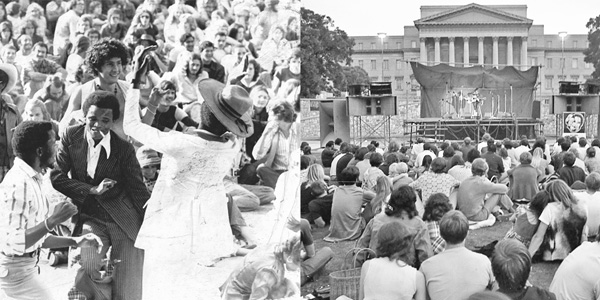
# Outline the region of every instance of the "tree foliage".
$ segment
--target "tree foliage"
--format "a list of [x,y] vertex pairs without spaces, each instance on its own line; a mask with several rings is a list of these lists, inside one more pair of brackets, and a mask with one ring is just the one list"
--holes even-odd
[[586,26],[588,29],[588,36],[589,46],[584,52],[585,57],[584,60],[586,63],[590,63],[594,66],[594,71],[591,76],[596,79],[600,78],[600,15],[594,18],[590,18]]
[[339,96],[341,91],[346,91],[348,85],[363,84],[368,84],[370,81],[368,74],[365,70],[358,66],[343,66],[341,72],[334,78],[333,82],[335,90],[333,95]]
[[333,21],[330,17],[318,14],[308,9],[303,8],[301,11],[301,38],[302,80],[301,97],[311,98],[317,95],[323,91],[336,92],[335,82],[340,80],[340,76],[342,76],[342,65],[349,65],[352,61],[351,56],[353,52],[354,40],[347,35],[346,32],[335,26]]

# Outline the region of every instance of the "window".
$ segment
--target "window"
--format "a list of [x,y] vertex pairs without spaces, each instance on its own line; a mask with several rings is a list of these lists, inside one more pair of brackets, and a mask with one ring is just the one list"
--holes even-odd
[[363,50],[363,43],[361,42],[362,43],[358,43],[358,50]]
[[411,48],[417,48],[417,42],[414,40],[412,40],[411,43]]
[[554,76],[545,76],[545,89],[552,89],[553,77]]
[[587,63],[586,61],[585,66],[585,68],[588,69],[592,68],[591,67],[591,63]]
[[554,59],[550,58],[547,58],[546,61],[546,68],[551,69],[552,67],[552,60]]
[[561,69],[565,67],[565,58],[562,58],[561,56],[560,61],[560,67]]
[[570,77],[571,81],[578,81],[580,76],[578,75],[571,75]]
[[533,47],[537,47],[537,39],[532,39],[531,42],[531,46]]
[[388,59],[384,59],[383,62],[383,69],[385,70],[389,70],[389,61]]
[[371,70],[375,70],[377,69],[377,65],[376,60],[371,60]]
[[577,48],[578,46],[578,42],[579,41],[575,40],[573,42],[573,48]]
[[546,47],[548,48],[552,48],[552,41],[546,41]]
[[396,69],[398,70],[402,69],[402,61],[400,59],[396,59]]
[[376,77],[369,77],[371,83],[372,82],[377,82],[378,81],[378,77],[374,76]]
[[363,60],[358,60],[358,65],[360,68],[364,68],[363,64]]
[[557,76],[559,81],[565,81],[566,80],[566,76],[564,75],[559,75]]
[[538,64],[538,58],[536,57],[530,57],[531,66],[537,66]]
[[371,48],[372,50],[376,49],[376,47],[375,42],[371,42]]
[[573,69],[577,69],[578,67],[578,58],[572,58],[572,67]]
[[396,90],[403,90],[403,85],[404,77],[402,76],[397,76],[393,79],[395,79],[395,85]]
[[388,42],[384,42],[384,49],[388,49],[389,47]]
[[384,78],[383,76],[383,81],[386,82],[391,82],[391,77],[387,76],[385,76]]

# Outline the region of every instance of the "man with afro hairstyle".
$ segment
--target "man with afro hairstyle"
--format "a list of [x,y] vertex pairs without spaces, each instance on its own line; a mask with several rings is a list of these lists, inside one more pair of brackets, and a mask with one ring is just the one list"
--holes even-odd
[[60,123],[60,129],[62,133],[71,123],[73,119],[77,117],[83,117],[80,113],[73,113],[81,110],[85,99],[96,90],[103,90],[113,93],[117,97],[120,108],[120,114],[116,120],[112,129],[116,135],[123,139],[128,140],[123,130],[123,114],[124,110],[125,96],[129,88],[129,83],[120,79],[124,77],[124,68],[128,64],[129,60],[127,47],[119,40],[111,38],[104,38],[99,41],[89,49],[84,62],[93,72],[96,78],[82,85],[73,91],[69,100],[69,104],[64,116]]

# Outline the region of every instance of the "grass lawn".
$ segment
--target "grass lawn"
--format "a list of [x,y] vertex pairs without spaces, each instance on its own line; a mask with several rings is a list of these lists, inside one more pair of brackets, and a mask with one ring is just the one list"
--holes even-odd
[[[316,250],[326,246],[331,248],[334,253],[334,257],[319,274],[315,275],[314,280],[305,284],[302,288],[302,295],[305,295],[322,286],[329,285],[329,273],[343,269],[344,263],[344,258],[347,252],[355,246],[356,241],[333,243],[324,242],[323,239],[328,233],[328,227],[313,230],[313,237],[315,241]],[[470,231],[466,241],[466,247],[470,249],[476,249],[496,240],[502,239],[507,231],[511,228],[512,223],[508,222],[496,222],[495,226]],[[533,264],[529,279],[532,285],[548,289],[559,263],[550,263],[542,262]],[[345,268],[350,268],[350,265]],[[346,263],[351,264],[351,262]]]

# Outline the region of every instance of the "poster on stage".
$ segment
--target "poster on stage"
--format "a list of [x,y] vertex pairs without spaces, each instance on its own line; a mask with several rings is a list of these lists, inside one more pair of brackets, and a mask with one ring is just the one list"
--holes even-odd
[[585,124],[586,120],[585,116],[585,112],[563,112],[563,136],[572,136],[574,135],[580,137],[586,137],[585,128]]

